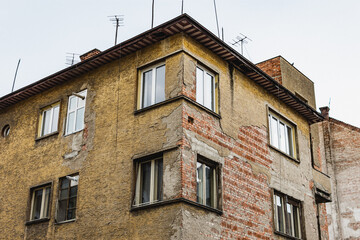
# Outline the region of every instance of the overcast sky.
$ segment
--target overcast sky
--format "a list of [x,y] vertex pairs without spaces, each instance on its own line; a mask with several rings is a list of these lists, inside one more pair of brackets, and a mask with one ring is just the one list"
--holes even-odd
[[[317,107],[328,106],[331,97],[330,116],[353,125],[360,127],[359,95],[360,87],[360,78],[357,73],[360,56],[360,1],[355,0],[216,0],[220,27],[224,28],[226,42],[228,43],[240,33],[247,35],[253,40],[246,45],[244,56],[255,63],[280,55],[285,58],[315,83]],[[0,11],[0,96],[10,93],[18,59],[22,58],[15,86],[16,90],[66,67],[66,53],[82,54],[94,48],[104,50],[114,45],[115,28],[109,20],[108,15],[123,14],[125,19],[124,26],[119,29],[119,41],[123,41],[149,29],[151,25],[151,0],[50,0],[15,0],[3,2]],[[210,30],[216,34],[217,32],[213,0],[184,0],[184,11]],[[155,26],[181,14],[181,0],[155,0]]]

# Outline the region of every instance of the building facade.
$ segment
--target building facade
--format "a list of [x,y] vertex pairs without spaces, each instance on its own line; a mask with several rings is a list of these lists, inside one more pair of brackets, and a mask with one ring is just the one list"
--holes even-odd
[[316,127],[325,119],[315,110],[314,84],[279,56],[281,81],[277,80],[266,66],[274,62],[269,60],[257,66],[247,60],[190,17],[185,14],[102,52],[95,50],[84,55],[81,62],[10,94],[0,98],[0,126],[2,130],[0,160],[0,231],[4,239],[329,239],[325,202],[331,199],[330,177],[314,164],[311,131],[320,134]]

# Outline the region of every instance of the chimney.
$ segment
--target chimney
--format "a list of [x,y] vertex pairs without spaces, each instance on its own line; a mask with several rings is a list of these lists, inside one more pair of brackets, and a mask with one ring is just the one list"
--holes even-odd
[[326,120],[329,120],[329,112],[330,108],[326,106],[324,107],[322,107],[320,108],[321,114]]
[[100,53],[101,53],[101,51],[95,48],[95,49],[89,51],[80,56],[81,61],[84,61]]
[[259,63],[255,65],[258,67],[263,71],[270,76],[279,83],[282,84],[282,77],[280,61],[280,56],[273,58]]

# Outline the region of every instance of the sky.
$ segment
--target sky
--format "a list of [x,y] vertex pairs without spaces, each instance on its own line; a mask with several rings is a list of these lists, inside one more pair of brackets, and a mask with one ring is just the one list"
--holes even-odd
[[[245,45],[244,56],[254,63],[281,55],[315,83],[317,107],[330,106],[330,116],[360,128],[360,111],[352,111],[360,102],[358,96],[360,89],[360,77],[357,72],[360,55],[360,1],[356,0],[237,0],[216,0],[219,26],[224,29],[225,42],[229,43],[242,33],[252,40]],[[71,53],[82,54],[96,47],[102,51],[114,46],[115,28],[108,16],[124,14],[124,25],[119,30],[118,42],[126,40],[149,29],[151,25],[151,10],[152,0],[50,0],[15,0],[13,1],[4,1],[0,10],[0,97],[10,93],[18,60],[21,59],[14,90],[18,89],[41,79],[66,67],[66,57]],[[217,34],[214,6],[214,0],[183,0],[185,12],[211,31]],[[155,0],[154,27],[181,14],[182,0]]]

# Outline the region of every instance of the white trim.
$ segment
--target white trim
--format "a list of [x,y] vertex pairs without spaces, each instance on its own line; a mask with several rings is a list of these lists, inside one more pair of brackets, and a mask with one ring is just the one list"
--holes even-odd
[[[151,103],[147,106],[146,107],[156,104],[156,69],[163,66],[167,67],[166,66],[165,62],[161,62],[161,63],[156,64],[146,68],[140,70],[140,79],[141,77],[140,84],[140,99],[139,97],[140,103],[140,109],[145,108],[144,105],[143,101],[144,87],[144,73],[149,72],[147,71],[152,71],[151,74],[152,78],[151,87]],[[166,74],[165,77],[166,79]]]

